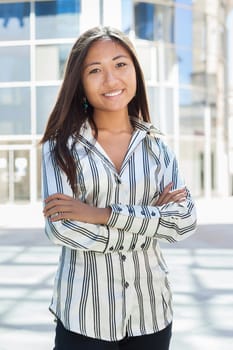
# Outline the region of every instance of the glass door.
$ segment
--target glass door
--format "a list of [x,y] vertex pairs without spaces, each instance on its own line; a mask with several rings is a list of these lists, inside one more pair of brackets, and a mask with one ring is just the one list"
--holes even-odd
[[29,150],[14,150],[13,157],[13,164],[14,170],[13,168],[14,176],[13,180],[14,186],[14,200],[15,202],[22,201],[29,201],[30,199],[30,163]]
[[9,157],[8,151],[3,150],[1,151],[0,149],[0,204],[5,203],[9,201]]
[[7,150],[0,150],[0,203],[15,202],[26,202],[30,200],[30,161],[29,150],[21,149],[9,149]]

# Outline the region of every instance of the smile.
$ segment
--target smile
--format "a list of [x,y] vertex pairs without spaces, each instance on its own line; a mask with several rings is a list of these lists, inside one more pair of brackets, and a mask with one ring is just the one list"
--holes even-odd
[[106,93],[103,95],[107,97],[112,97],[117,96],[121,94],[123,90],[117,90],[117,91]]

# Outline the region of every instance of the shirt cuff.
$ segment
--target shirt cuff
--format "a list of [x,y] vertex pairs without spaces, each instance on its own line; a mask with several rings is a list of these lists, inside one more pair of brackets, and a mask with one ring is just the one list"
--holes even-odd
[[159,208],[150,206],[130,205],[124,205],[114,204],[110,206],[111,210],[111,214],[109,219],[107,223],[107,226],[116,228],[138,234],[152,236],[156,233],[159,222],[160,215]]

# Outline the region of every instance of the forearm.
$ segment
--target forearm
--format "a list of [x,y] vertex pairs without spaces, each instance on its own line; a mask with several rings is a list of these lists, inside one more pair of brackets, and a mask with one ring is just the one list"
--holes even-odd
[[110,207],[106,208],[99,208],[91,206],[87,204],[83,204],[83,209],[79,216],[79,218],[77,218],[77,220],[88,223],[92,224],[101,225],[106,225],[110,217],[111,213],[111,209]]
[[144,206],[136,205],[138,206],[126,205],[112,205],[112,212],[107,223],[110,227],[118,228],[127,232],[136,233],[144,236],[172,242],[181,240],[193,233],[196,227],[196,213],[194,204],[188,192],[187,199],[181,203],[170,203],[159,206]]
[[111,207],[100,208],[90,205],[72,197],[61,193],[56,193],[51,195],[45,199],[44,216],[48,218],[52,222],[63,220],[70,220],[99,225],[105,225],[108,221],[111,214]]

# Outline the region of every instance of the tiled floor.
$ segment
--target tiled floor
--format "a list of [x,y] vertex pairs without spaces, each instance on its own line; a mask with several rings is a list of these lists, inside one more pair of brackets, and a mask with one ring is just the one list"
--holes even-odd
[[170,279],[172,282],[174,294],[174,307],[175,311],[174,320],[174,335],[172,343],[171,350],[187,350],[231,350],[233,346],[233,320],[232,316],[233,312],[233,249],[171,249],[165,252],[167,256],[167,261],[170,267],[171,274]]
[[[186,243],[180,243],[173,245],[163,245],[164,252],[170,271],[170,280],[172,285],[174,297],[174,324],[171,350],[232,350],[233,342],[233,250],[232,240],[228,239],[233,231],[233,225],[205,226],[199,228],[199,233],[193,238],[188,239]],[[53,318],[48,310],[52,289],[54,273],[56,268],[59,251],[58,247],[52,247],[44,237],[41,229],[15,229],[9,230],[0,230],[0,350],[52,350],[54,333],[54,327]],[[224,239],[220,239],[218,245],[216,238],[214,241],[214,226]]]

